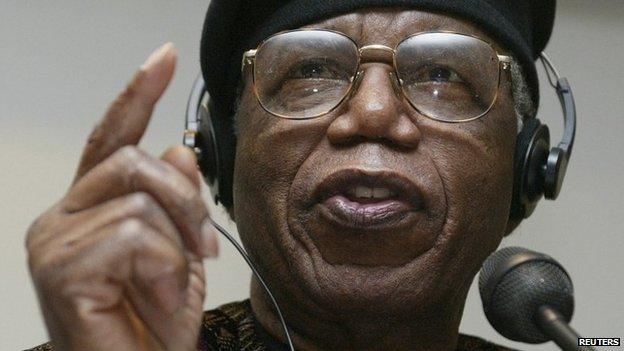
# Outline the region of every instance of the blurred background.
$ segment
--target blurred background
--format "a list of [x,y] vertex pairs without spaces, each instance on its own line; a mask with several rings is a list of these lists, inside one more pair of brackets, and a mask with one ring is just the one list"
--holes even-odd
[[[174,42],[179,52],[179,63],[175,78],[156,110],[141,147],[157,156],[169,145],[181,142],[185,104],[193,81],[199,70],[198,55],[200,32],[208,1],[121,0],[101,1],[70,0],[54,1],[2,0],[0,6],[0,218],[3,238],[0,245],[0,350],[25,349],[48,339],[27,269],[24,242],[25,231],[34,219],[63,196],[71,180],[86,137],[109,103],[152,50],[168,40]],[[560,0],[553,37],[547,50],[560,71],[572,83],[578,110],[577,142],[563,191],[556,203],[542,201],[533,216],[502,244],[519,245],[547,253],[560,261],[573,277],[577,309],[571,325],[587,337],[624,337],[624,300],[621,296],[624,285],[624,181],[624,68],[624,2],[619,0]],[[248,297],[250,271],[226,240],[221,240],[221,254],[218,260],[207,261],[208,291],[205,308]],[[489,325],[483,314],[477,290],[473,283],[460,330],[521,350],[556,350],[555,344],[529,345],[510,342],[498,335]],[[558,141],[562,130],[561,114],[555,93],[542,79],[542,104],[539,117],[550,125],[553,140]],[[215,219],[235,231],[220,209],[212,209]],[[205,190],[205,199],[212,204]]]

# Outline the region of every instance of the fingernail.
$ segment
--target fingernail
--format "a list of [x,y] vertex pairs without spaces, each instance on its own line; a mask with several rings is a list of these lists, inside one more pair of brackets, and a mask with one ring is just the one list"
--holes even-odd
[[173,43],[169,42],[161,46],[152,53],[144,63],[141,67],[142,70],[147,70],[162,59],[173,47]]
[[218,241],[215,228],[209,218],[203,221],[201,232],[201,250],[204,257],[209,258],[215,258],[219,255]]

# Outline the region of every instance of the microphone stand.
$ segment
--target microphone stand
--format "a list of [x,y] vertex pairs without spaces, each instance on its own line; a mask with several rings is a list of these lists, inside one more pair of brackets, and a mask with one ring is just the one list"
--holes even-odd
[[578,346],[578,340],[580,336],[577,332],[570,327],[565,319],[558,311],[547,305],[544,305],[539,308],[535,316],[536,321],[542,331],[548,335],[562,350],[569,351],[597,351],[596,349],[590,346]]

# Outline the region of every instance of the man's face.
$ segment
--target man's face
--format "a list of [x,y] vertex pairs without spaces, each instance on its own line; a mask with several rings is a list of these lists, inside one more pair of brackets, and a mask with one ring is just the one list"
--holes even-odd
[[[451,308],[462,304],[471,281],[486,256],[498,246],[507,224],[512,188],[512,164],[517,128],[508,74],[503,73],[497,102],[488,114],[477,120],[461,123],[446,123],[433,120],[418,113],[393,89],[389,74],[394,67],[384,62],[369,62],[360,66],[365,74],[359,88],[351,98],[329,114],[310,120],[290,120],[279,118],[265,111],[254,97],[251,71],[247,71],[238,116],[238,137],[234,185],[234,213],[241,237],[254,260],[281,298],[298,299],[304,305],[314,309],[400,314],[445,302]],[[404,38],[417,32],[446,30],[475,35],[491,43],[501,52],[492,39],[470,23],[442,15],[394,9],[374,9],[337,17],[309,26],[339,31],[353,38],[359,46],[378,44],[394,47]],[[372,195],[382,198],[363,199]]]

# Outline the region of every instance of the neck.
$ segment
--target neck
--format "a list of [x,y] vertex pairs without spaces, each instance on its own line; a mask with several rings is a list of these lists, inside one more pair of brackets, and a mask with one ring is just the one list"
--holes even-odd
[[[433,308],[431,313],[423,313],[419,315],[401,316],[393,320],[383,317],[366,317],[367,313],[357,314],[343,314],[333,313],[318,307],[312,311],[309,307],[282,296],[275,296],[285,317],[290,334],[297,351],[311,351],[332,349],[373,351],[378,350],[390,350],[436,351],[455,350],[459,334],[458,330],[465,296],[461,300],[457,309],[448,307],[457,303],[451,303],[438,309]],[[273,305],[254,278],[251,285],[251,305],[258,321],[272,336],[285,343],[285,338],[282,326]]]

